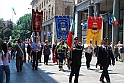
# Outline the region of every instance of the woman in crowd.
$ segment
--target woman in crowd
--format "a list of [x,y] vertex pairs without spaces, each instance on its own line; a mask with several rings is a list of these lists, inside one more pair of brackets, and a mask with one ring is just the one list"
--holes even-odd
[[3,70],[5,71],[6,77],[6,83],[10,83],[10,74],[9,61],[11,58],[11,52],[8,50],[11,50],[7,48],[7,44],[5,43],[2,44],[2,49],[4,52],[5,59],[4,57],[3,62]]
[[3,61],[2,61],[4,58],[2,48],[2,40],[0,38],[0,83],[3,83]]
[[43,48],[44,58],[44,64],[48,65],[49,54],[50,55],[51,54],[50,49],[51,49],[51,45],[47,44],[49,43],[48,40],[45,40],[45,44]]

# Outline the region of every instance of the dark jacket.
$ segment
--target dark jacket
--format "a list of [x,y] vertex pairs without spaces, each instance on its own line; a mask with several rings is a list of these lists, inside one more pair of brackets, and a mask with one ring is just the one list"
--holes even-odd
[[101,46],[100,45],[98,52],[98,59],[97,64],[106,65],[111,65],[111,61],[115,63],[115,59],[113,54],[112,49],[110,46],[107,46],[107,51],[105,47]]
[[72,50],[72,53],[69,53],[73,55],[70,55],[70,61],[72,61],[72,66],[77,65],[81,66],[81,62],[82,54],[82,46],[76,45],[73,46],[74,50]]
[[[26,55],[25,46],[25,44],[21,43],[23,44],[18,43],[20,44],[16,44],[14,51],[15,53],[17,51],[16,57],[22,57],[24,52],[24,55]],[[21,49],[19,47],[20,45]],[[23,53],[21,52],[23,51]],[[21,50],[22,48],[22,51]]]

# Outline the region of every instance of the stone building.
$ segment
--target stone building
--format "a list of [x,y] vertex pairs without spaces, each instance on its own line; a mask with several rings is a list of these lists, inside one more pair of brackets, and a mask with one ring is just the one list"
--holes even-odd
[[[111,41],[113,45],[117,44],[118,42],[119,41],[124,44],[124,17],[124,0],[75,0],[75,3],[77,7],[76,12],[75,18],[76,18],[75,32],[76,34],[74,35],[79,37],[79,41],[84,41],[86,37],[86,29],[85,31],[81,25],[82,22],[86,22],[87,20],[87,16],[98,16],[98,18],[101,14],[103,18],[103,38],[106,37],[108,37],[110,43]],[[118,26],[109,25],[108,14],[108,12],[112,14],[113,13],[115,17],[119,24]]]
[[[43,11],[43,16],[42,31],[41,39],[43,42],[46,38],[47,39],[51,42],[54,43],[55,40],[57,40],[56,35],[56,29],[55,20],[55,16],[68,15],[70,15],[70,18],[73,12],[74,0],[32,0],[31,4],[33,9],[38,9],[39,11]],[[51,32],[49,33],[51,33],[50,36],[47,36],[47,33]]]

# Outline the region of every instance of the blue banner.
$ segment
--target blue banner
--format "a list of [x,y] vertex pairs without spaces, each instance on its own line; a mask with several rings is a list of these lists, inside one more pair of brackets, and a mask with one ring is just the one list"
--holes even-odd
[[55,16],[56,26],[56,31],[58,40],[59,39],[64,38],[62,39],[67,40],[67,38],[70,28],[70,17],[68,16]]

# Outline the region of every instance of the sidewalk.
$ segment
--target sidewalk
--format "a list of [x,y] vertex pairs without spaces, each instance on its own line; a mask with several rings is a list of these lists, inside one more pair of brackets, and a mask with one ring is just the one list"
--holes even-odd
[[[11,76],[11,83],[68,83],[68,79],[69,77],[70,71],[68,70],[66,65],[64,65],[64,71],[59,71],[58,69],[58,65],[54,64],[51,60],[49,61],[48,65],[44,65],[43,63],[39,63],[38,70],[37,72],[36,70],[34,71],[32,70],[31,63],[26,62],[23,66],[23,70],[21,72],[17,72],[16,70],[15,59],[12,59],[10,64]],[[91,66],[91,70],[87,70],[86,67],[85,62],[85,58],[82,58],[82,65],[80,70],[79,83],[100,83],[99,80],[99,78],[101,74],[101,70],[100,70],[97,68],[95,68],[96,61],[96,57],[93,57],[92,59]],[[123,83],[124,81],[124,71],[123,73],[124,66],[124,62],[116,62],[116,65],[115,66],[111,66],[110,65],[109,70],[111,81],[113,83]]]

